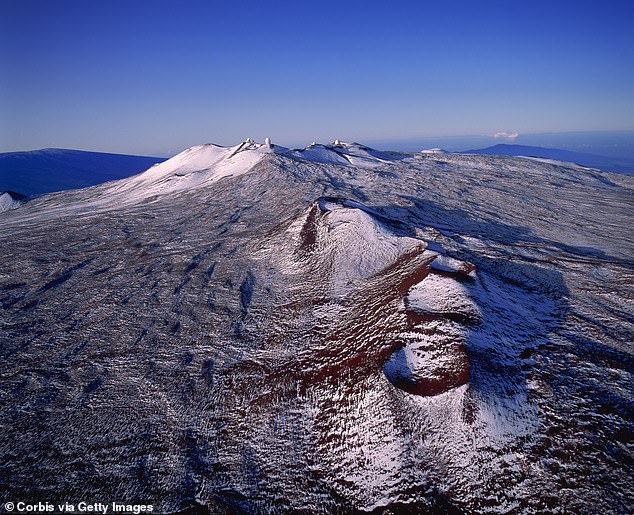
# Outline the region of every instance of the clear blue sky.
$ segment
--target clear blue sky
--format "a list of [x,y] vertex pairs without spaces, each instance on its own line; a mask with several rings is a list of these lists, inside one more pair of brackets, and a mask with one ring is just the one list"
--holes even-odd
[[165,155],[204,141],[230,145],[249,136],[290,145],[341,138],[358,141],[519,131],[524,132],[634,129],[634,1],[451,1],[277,2],[253,1],[213,2],[0,0],[0,151],[54,147]]

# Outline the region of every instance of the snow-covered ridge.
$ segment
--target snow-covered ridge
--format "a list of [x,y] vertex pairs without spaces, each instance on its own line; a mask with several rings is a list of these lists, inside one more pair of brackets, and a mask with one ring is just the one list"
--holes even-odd
[[321,144],[313,143],[305,148],[300,150],[293,150],[289,152],[289,155],[303,160],[316,162],[337,164],[345,166],[352,166],[360,168],[373,168],[404,158],[406,154],[391,152],[384,152],[373,149],[357,143],[347,143],[336,140],[330,144]]
[[529,156],[525,156],[519,155],[518,158],[531,160],[547,164],[550,164],[558,166],[563,166],[580,170],[600,171],[599,169],[581,165],[574,162],[569,161],[565,161],[549,158],[545,158]]
[[[350,143],[337,140],[327,144],[313,143],[302,149],[291,149],[272,143],[267,137],[263,144],[249,138],[234,146],[206,144],[193,146],[173,157],[134,176],[98,185],[88,190],[79,190],[71,196],[45,196],[35,202],[28,202],[35,207],[45,205],[50,216],[54,213],[64,215],[97,212],[163,200],[178,195],[192,193],[200,188],[206,188],[221,180],[245,175],[254,169],[265,157],[273,155],[300,163],[322,164],[336,174],[336,166],[351,171],[355,169],[377,171],[377,176],[384,172],[392,172],[410,161],[420,162],[443,160],[454,166],[462,166],[464,158],[469,164],[477,158],[470,154],[446,153],[440,149],[432,149],[409,153],[376,150],[358,143]],[[3,212],[17,207],[21,204],[5,195],[0,208]],[[552,164],[573,170],[585,170],[577,166],[562,162],[547,161]],[[504,158],[520,160],[526,162],[525,158]]]
[[99,204],[134,204],[151,199],[208,186],[224,178],[241,176],[247,173],[267,155],[277,154],[296,160],[324,163],[361,168],[375,168],[387,163],[409,157],[409,154],[378,151],[356,143],[345,143],[338,140],[328,145],[314,143],[303,149],[291,149],[278,145],[272,144],[268,137],[263,144],[248,138],[239,144],[227,147],[214,144],[204,144],[191,147],[168,160],[153,166],[144,172],[133,177],[110,183],[100,196]]
[[226,147],[214,144],[206,144],[194,146],[182,152],[170,159],[151,168],[130,182],[134,184],[160,183],[160,191],[180,189],[216,181],[224,177],[243,175],[267,154],[278,154],[297,159],[321,163],[328,163],[361,168],[373,168],[406,157],[408,154],[378,151],[357,143],[347,143],[336,140],[329,144],[313,143],[303,149],[292,149],[272,144],[268,137],[264,143],[255,142],[251,137],[234,146]]
[[[241,176],[249,172],[267,155],[276,154],[293,160],[365,169],[373,169],[412,156],[404,153],[378,151],[357,143],[348,143],[336,140],[328,144],[314,143],[303,149],[292,149],[271,143],[267,137],[263,144],[248,138],[234,146],[222,146],[212,143],[193,146],[165,161],[151,167],[145,171],[134,176],[96,186],[88,197],[83,195],[76,200],[49,203],[49,211],[64,213],[109,210],[158,200],[210,186],[222,179]],[[3,199],[2,210],[12,209],[20,205],[7,197]]]
[[[358,202],[343,198],[321,197],[308,208],[289,228],[289,232],[284,234],[275,254],[288,262],[292,266],[309,267],[313,274],[318,269],[319,282],[331,289],[332,296],[339,296],[349,293],[353,286],[379,272],[398,260],[401,256],[418,248],[424,249],[425,243],[416,238],[396,235],[393,228],[388,225],[389,221],[372,209]],[[291,253],[284,258],[284,249]],[[289,239],[295,245],[288,245]]]
[[188,178],[185,182],[191,185],[213,182],[227,176],[237,176],[245,173],[267,154],[278,154],[297,159],[321,163],[329,163],[362,168],[372,168],[409,156],[402,153],[378,151],[357,143],[347,143],[336,140],[329,144],[313,143],[303,149],[291,149],[278,145],[272,144],[268,137],[264,143],[255,142],[252,138],[248,138],[235,146],[226,147],[214,144],[204,144],[191,147],[170,159],[151,168],[146,172],[138,176],[137,182],[154,182],[159,181],[163,182],[172,176]]

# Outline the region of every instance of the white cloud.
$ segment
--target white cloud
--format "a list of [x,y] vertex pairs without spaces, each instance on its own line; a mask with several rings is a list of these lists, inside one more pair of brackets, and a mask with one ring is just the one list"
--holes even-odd
[[519,137],[519,133],[517,132],[498,131],[492,136],[497,139],[501,138],[510,141],[514,141]]

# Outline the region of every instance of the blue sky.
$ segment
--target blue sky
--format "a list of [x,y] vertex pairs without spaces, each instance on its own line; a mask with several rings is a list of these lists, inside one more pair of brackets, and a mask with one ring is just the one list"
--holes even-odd
[[149,154],[169,154],[200,142],[232,144],[249,136],[294,146],[337,138],[364,141],[475,134],[634,129],[634,2],[617,1],[531,2],[444,1],[318,2],[121,2],[0,0],[0,151],[55,147]]

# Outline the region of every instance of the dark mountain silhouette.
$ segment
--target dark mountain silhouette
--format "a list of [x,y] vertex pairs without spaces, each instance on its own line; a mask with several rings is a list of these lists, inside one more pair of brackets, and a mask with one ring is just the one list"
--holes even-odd
[[70,189],[76,189],[130,176],[141,172],[166,158],[116,154],[63,149],[43,149],[41,150],[4,153],[0,154],[0,191],[16,191],[29,196]]
[[500,144],[484,148],[469,150],[462,152],[468,154],[481,154],[534,157],[544,158],[576,163],[580,165],[610,171],[633,174],[634,172],[634,160],[622,158],[616,158],[561,149],[531,146],[506,144]]

